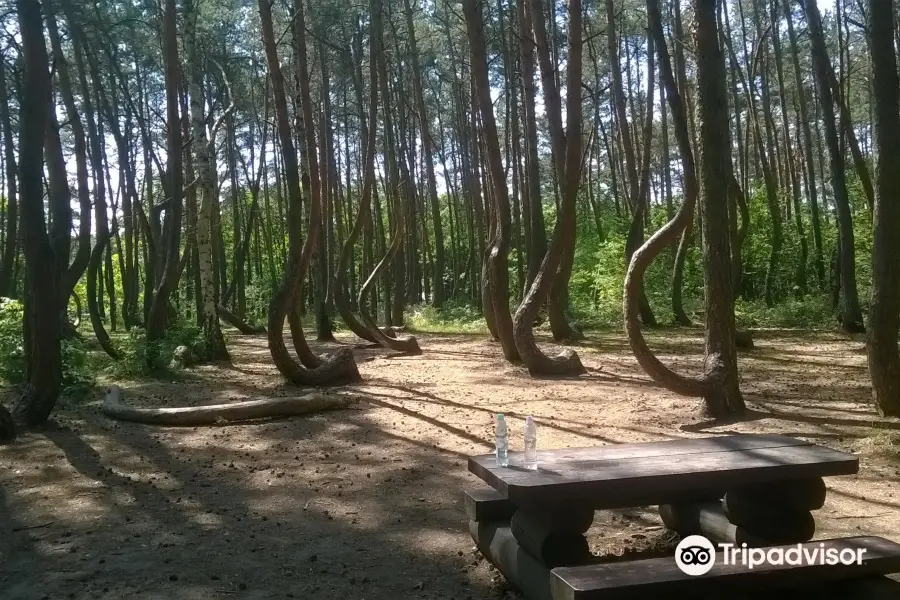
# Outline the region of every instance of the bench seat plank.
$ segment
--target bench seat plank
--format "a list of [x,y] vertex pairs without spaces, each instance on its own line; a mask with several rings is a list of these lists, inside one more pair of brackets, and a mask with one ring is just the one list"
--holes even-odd
[[498,467],[493,454],[469,458],[469,470],[516,504],[548,504],[577,500],[590,500],[596,509],[653,505],[673,502],[695,493],[722,493],[737,486],[762,482],[853,474],[859,472],[858,458],[851,454],[781,436],[742,435],[644,444],[633,444],[592,448],[538,451],[538,470],[523,469],[521,452],[510,453],[509,467]]
[[[722,554],[718,553],[715,565],[710,572],[701,576],[690,576],[681,572],[673,557],[570,567],[560,567],[552,570],[553,577],[551,583],[554,600],[611,600],[631,598],[665,598],[686,593],[698,598],[704,594],[745,590],[785,588],[900,572],[900,545],[884,538],[867,536],[808,542],[803,546],[812,549],[824,544],[826,549],[866,549],[861,565],[761,565],[751,570],[739,563],[726,565],[722,563]],[[785,549],[793,548],[797,545],[779,546]]]

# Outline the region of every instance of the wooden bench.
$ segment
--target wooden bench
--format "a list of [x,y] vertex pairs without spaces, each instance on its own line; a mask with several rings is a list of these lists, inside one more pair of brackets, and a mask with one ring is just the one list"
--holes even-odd
[[[753,591],[784,590],[846,579],[888,574],[900,571],[900,545],[879,537],[853,537],[812,542],[802,545],[809,549],[865,551],[861,565],[824,564],[782,565],[757,565],[751,570],[740,564],[722,564],[722,553],[717,553],[715,566],[706,575],[692,576],[684,574],[671,557],[605,564],[557,568],[553,570],[552,593],[553,600],[612,600],[634,598],[665,598],[680,597],[701,598],[716,594],[724,598],[734,598],[751,587]],[[797,545],[769,547],[787,550]],[[859,595],[844,597],[855,600]]]
[[[538,451],[538,470],[524,469],[521,453],[511,453],[508,467],[498,467],[494,455],[471,456],[468,469],[489,485],[491,489],[470,492],[466,500],[471,534],[479,549],[529,600],[550,600],[561,588],[550,588],[559,577],[550,575],[553,568],[590,565],[593,559],[584,536],[597,510],[658,505],[665,524],[682,535],[703,534],[714,542],[736,542],[758,547],[809,541],[816,527],[811,512],[823,506],[825,491],[823,477],[858,473],[859,464],[856,456],[792,438],[772,435],[739,435],[587,448]],[[615,566],[619,569],[638,568],[634,561]],[[674,569],[674,559],[664,559]]]

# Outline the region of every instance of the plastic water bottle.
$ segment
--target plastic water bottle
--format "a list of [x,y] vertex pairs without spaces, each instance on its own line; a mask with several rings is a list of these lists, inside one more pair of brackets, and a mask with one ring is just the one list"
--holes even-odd
[[525,430],[524,449],[524,468],[531,470],[537,470],[537,428],[532,416],[526,418]]
[[503,414],[498,414],[497,418],[495,435],[496,443],[496,458],[498,466],[505,467],[509,465],[508,448],[508,444],[509,438],[508,427]]

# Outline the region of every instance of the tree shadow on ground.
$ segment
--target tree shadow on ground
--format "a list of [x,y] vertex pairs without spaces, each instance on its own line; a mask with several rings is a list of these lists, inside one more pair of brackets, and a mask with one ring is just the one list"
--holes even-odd
[[[0,555],[7,555],[0,574],[2,598],[217,598],[232,592],[248,598],[330,598],[363,596],[381,598],[489,598],[486,580],[468,577],[473,562],[460,495],[466,472],[460,456],[394,433],[371,421],[363,410],[281,422],[236,427],[230,430],[164,429],[93,419],[82,421],[77,428],[51,427],[46,432],[29,434],[14,458],[26,468],[34,463],[53,466],[56,475],[45,473],[34,485],[62,490],[77,482],[90,488],[89,503],[73,499],[56,503],[5,490],[0,495]],[[52,517],[51,527],[13,532],[13,528]]]

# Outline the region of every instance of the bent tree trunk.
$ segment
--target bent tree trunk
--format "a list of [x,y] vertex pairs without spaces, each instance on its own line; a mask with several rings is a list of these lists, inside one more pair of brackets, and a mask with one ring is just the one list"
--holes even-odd
[[[672,277],[672,285],[673,289],[672,304],[674,319],[677,324],[684,326],[691,326],[692,322],[684,311],[683,300],[684,271],[688,252],[693,242],[694,215],[692,215],[681,235],[678,243]],[[674,56],[676,81],[680,90],[687,94],[687,80],[684,53],[684,47],[686,40],[683,32],[680,2],[675,2],[673,8],[673,32],[675,40]]]
[[[394,205],[395,224],[391,244],[360,290],[358,297],[358,304],[361,319],[368,329],[369,337],[386,348],[412,354],[420,354],[421,350],[414,336],[398,337],[390,337],[380,330],[375,319],[369,312],[367,300],[371,295],[378,280],[395,260],[401,249],[404,239],[404,226],[405,218],[399,201],[395,200]],[[372,14],[370,43],[373,56],[378,56],[378,61],[373,60],[370,73],[370,112],[364,190],[371,192],[375,185],[376,178],[374,160],[377,119],[377,106],[379,85],[385,101],[385,114],[389,116],[389,98],[386,63],[383,54],[383,33],[381,0],[372,0],[370,5]],[[389,147],[387,151],[391,173],[396,174],[396,163],[393,153],[393,149]],[[390,133],[391,121],[387,117],[384,122],[386,139],[389,146],[393,139]],[[403,262],[396,262],[394,267],[399,269]],[[386,308],[384,313],[390,316],[391,311]],[[395,294],[395,298],[403,298],[402,294]],[[388,197],[395,197],[396,193],[389,193]],[[365,210],[361,204],[360,213]]]
[[870,33],[874,78],[876,124],[876,140],[878,161],[874,215],[873,284],[868,345],[868,361],[876,407],[881,415],[900,416],[900,353],[898,349],[898,329],[900,322],[900,240],[896,229],[900,222],[900,96],[898,92],[898,74],[893,42],[894,13],[891,4],[880,0],[870,0]]
[[[553,123],[551,129],[558,176],[563,185],[559,214],[550,246],[532,283],[513,319],[513,333],[515,344],[523,362],[532,374],[568,375],[585,373],[585,369],[576,353],[567,349],[555,358],[549,358],[536,346],[533,334],[533,324],[542,304],[548,296],[564,288],[553,289],[555,284],[567,285],[567,276],[561,283],[560,274],[568,275],[565,262],[570,252],[574,252],[576,232],[577,194],[580,181],[582,140],[581,131],[582,109],[581,96],[582,60],[582,33],[581,0],[569,0],[569,58],[567,69],[567,134],[564,138],[561,126],[561,112],[559,90],[554,81],[552,72],[545,68],[545,59],[541,60],[542,80],[544,85],[548,116]],[[532,0],[532,21],[536,34],[539,56],[549,56],[543,13],[533,9],[540,7],[540,1]],[[550,301],[550,310],[552,326],[554,312],[562,310],[561,297]],[[566,328],[569,322],[562,315]]]
[[120,359],[120,354],[113,344],[105,328],[99,306],[100,300],[98,287],[97,283],[105,252],[111,237],[108,232],[103,236],[98,238],[91,254],[88,266],[87,290],[88,312],[94,334],[102,348],[114,360]]
[[[285,347],[283,327],[287,313],[296,311],[294,300],[301,285],[315,245],[320,217],[317,169],[310,169],[312,191],[310,205],[309,231],[304,244],[300,245],[297,219],[290,219],[290,226],[294,230],[290,240],[288,262],[283,279],[270,304],[268,322],[269,348],[276,366],[285,378],[298,385],[320,385],[361,380],[352,351],[348,348],[341,348],[319,367],[308,369],[294,361]],[[271,9],[268,0],[259,0],[262,38],[272,83],[277,125],[291,210],[300,211],[301,205],[299,167],[291,132],[283,76],[277,52]],[[303,107],[307,123],[312,121],[308,82]],[[302,4],[298,3],[297,19],[299,32],[305,36],[304,21]],[[300,59],[301,81],[309,82],[305,52]],[[311,131],[307,129],[307,146],[315,146]],[[302,46],[305,51],[305,37]]]
[[481,0],[463,0],[463,9],[470,49],[471,60],[476,92],[484,133],[486,160],[492,195],[493,214],[497,224],[488,251],[488,267],[490,278],[490,287],[496,332],[505,357],[509,362],[516,363],[521,360],[513,335],[513,325],[509,307],[509,283],[508,256],[511,225],[509,193],[501,156],[496,122],[491,97]]
[[[616,121],[623,152],[625,156],[625,167],[628,185],[628,197],[633,211],[632,220],[626,240],[625,255],[626,262],[630,262],[634,251],[642,244],[644,233],[644,193],[642,189],[633,139],[628,122],[626,100],[621,73],[621,63],[619,55],[619,42],[615,28],[617,18],[614,0],[606,0],[606,11],[608,20],[607,39],[612,75],[612,94]],[[656,322],[641,280],[638,285],[638,303],[641,317],[647,325],[655,326]],[[653,82],[652,71],[653,59],[648,60],[648,81]],[[649,127],[645,129],[644,142],[648,141],[646,133],[653,130]],[[652,110],[647,118],[649,124]],[[645,151],[650,151],[648,146]]]
[[[626,332],[637,360],[652,378],[677,394],[704,397],[707,412],[718,418],[743,411],[744,407],[737,385],[736,354],[734,343],[734,322],[731,292],[731,259],[728,244],[727,209],[727,191],[730,171],[727,149],[727,121],[723,63],[717,37],[715,0],[694,0],[699,90],[698,88],[699,129],[701,145],[701,189],[697,187],[685,109],[674,79],[661,22],[658,0],[647,0],[648,17],[673,118],[676,136],[682,156],[685,184],[685,199],[677,214],[634,253],[626,275],[624,301]],[[638,296],[643,276],[648,266],[689,224],[698,194],[702,202],[704,231],[707,310],[706,370],[703,376],[696,378],[678,374],[666,367],[649,349],[640,330]]]

